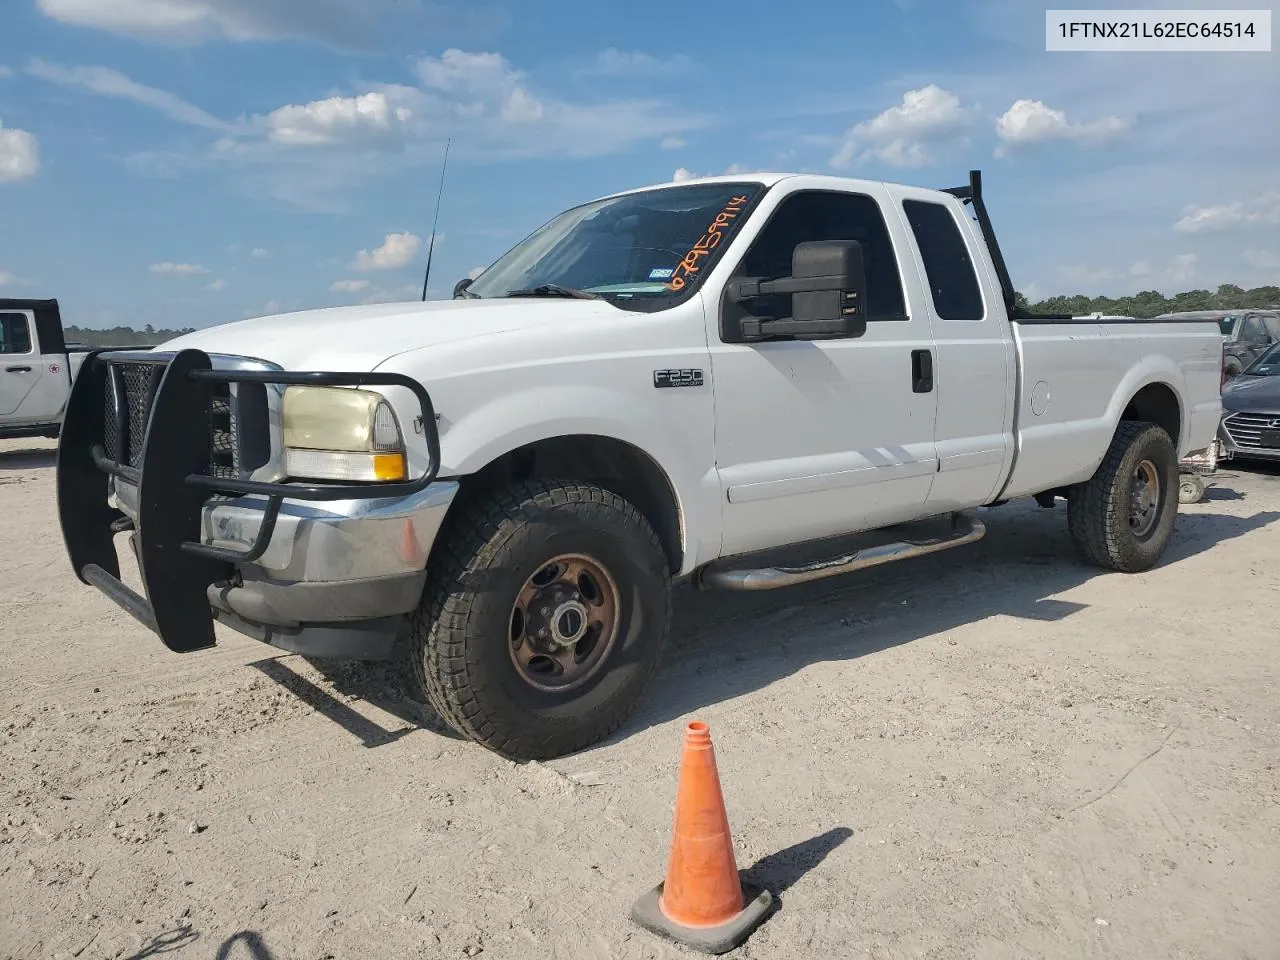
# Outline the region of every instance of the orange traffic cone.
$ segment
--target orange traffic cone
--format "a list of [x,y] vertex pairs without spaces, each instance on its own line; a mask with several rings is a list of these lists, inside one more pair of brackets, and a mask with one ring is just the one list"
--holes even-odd
[[765,918],[773,905],[771,893],[740,881],[709,728],[706,723],[692,722],[686,727],[666,879],[634,903],[631,918],[642,927],[674,941],[710,954],[721,954],[740,946]]

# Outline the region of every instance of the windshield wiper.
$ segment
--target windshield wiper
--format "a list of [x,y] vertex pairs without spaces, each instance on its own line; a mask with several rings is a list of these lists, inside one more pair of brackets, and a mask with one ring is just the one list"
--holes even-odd
[[509,290],[506,297],[555,297],[598,300],[604,298],[597,294],[582,290],[566,287],[551,282],[526,289]]

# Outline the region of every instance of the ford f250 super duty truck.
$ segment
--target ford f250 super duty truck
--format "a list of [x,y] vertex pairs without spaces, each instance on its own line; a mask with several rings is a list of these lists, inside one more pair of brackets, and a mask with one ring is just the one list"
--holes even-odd
[[[630,191],[581,205],[550,220],[445,301],[324,309],[210,327],[147,351],[97,353],[87,360],[73,390],[60,444],[57,475],[61,525],[74,574],[115,600],[177,652],[214,645],[214,622],[307,656],[382,658],[407,639],[424,698],[459,732],[510,758],[552,758],[598,741],[623,723],[651,679],[667,636],[673,580],[733,590],[771,589],[977,541],[985,531],[975,509],[1022,497],[1067,501],[1069,534],[1082,557],[1101,568],[1133,573],[1157,564],[1176,523],[1179,457],[1213,441],[1221,412],[1222,339],[1217,324],[1035,317],[1020,313],[974,171],[967,186],[945,191],[804,174],[720,177]],[[115,535],[128,533],[144,593],[122,582]],[[869,533],[886,541],[852,550],[836,538]]]

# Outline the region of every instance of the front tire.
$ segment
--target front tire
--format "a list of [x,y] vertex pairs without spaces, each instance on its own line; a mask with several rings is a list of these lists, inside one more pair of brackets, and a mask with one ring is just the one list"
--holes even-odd
[[666,557],[651,526],[631,503],[600,487],[586,483],[540,480],[514,484],[466,504],[446,521],[421,604],[413,619],[413,664],[424,693],[440,715],[461,734],[512,760],[546,760],[579,750],[607,737],[630,715],[655,673],[668,632],[671,613],[670,580]]
[[1083,559],[1097,566],[1131,574],[1149,569],[1158,562],[1172,535],[1178,507],[1179,471],[1174,443],[1164,429],[1152,423],[1122,420],[1103,461],[1093,476],[1071,492],[1068,509],[1068,526],[1075,550]]

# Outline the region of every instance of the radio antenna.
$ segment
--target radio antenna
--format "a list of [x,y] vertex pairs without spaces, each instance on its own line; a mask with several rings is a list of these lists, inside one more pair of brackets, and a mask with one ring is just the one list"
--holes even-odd
[[431,267],[439,217],[441,203],[451,141],[450,137],[446,142],[446,146],[442,168],[432,231],[430,239],[422,293],[422,302],[426,300]]

